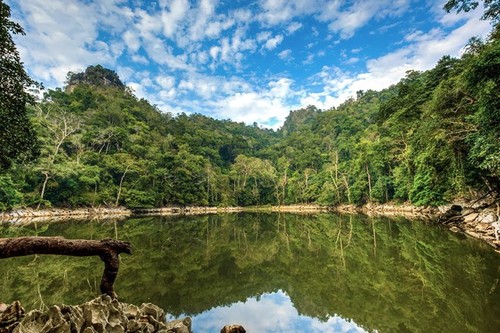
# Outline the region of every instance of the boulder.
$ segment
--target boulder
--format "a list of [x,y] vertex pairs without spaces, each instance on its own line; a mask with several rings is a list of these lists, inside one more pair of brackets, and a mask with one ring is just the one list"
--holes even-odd
[[246,333],[246,330],[240,325],[227,325],[223,327],[220,332],[223,333]]

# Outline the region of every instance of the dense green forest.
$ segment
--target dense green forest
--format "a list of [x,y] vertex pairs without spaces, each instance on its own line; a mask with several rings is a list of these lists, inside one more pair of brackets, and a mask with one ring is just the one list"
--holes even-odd
[[424,72],[410,71],[399,83],[381,91],[362,91],[336,108],[320,110],[313,106],[291,112],[281,129],[276,131],[226,120],[218,120],[199,114],[173,116],[160,110],[143,99],[138,99],[113,71],[99,65],[88,67],[84,73],[69,73],[66,87],[46,91],[44,98],[28,106],[27,113],[37,136],[37,160],[3,161],[0,171],[0,211],[20,207],[55,207],[120,206],[143,208],[176,205],[244,206],[313,203],[324,205],[378,203],[393,201],[424,205],[438,205],[459,198],[472,198],[488,192],[499,194],[500,157],[500,31],[497,24],[487,41],[472,38],[460,59],[443,56],[433,69]]

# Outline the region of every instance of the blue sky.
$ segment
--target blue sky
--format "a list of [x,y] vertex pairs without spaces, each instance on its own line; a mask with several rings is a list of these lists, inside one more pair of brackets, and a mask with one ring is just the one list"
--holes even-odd
[[116,71],[124,82],[133,89],[138,97],[145,98],[165,112],[201,113],[212,117],[276,128],[282,124],[289,111],[310,105],[325,109],[336,106],[360,90],[379,90],[398,82],[408,69],[421,70],[432,68],[442,55],[459,56],[468,39],[474,36],[486,36],[491,29],[490,23],[480,20],[482,9],[459,15],[442,11],[443,1],[420,0],[258,0],[254,1],[232,0],[161,0],[157,1],[115,0],[5,0],[12,8],[12,17],[25,28],[27,36],[17,36],[15,40],[28,73],[49,88],[62,87],[68,71],[80,72],[90,65],[100,64]]

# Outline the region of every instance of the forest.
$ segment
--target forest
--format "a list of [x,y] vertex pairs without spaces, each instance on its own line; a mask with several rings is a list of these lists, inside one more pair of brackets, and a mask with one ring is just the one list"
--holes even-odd
[[[200,113],[174,115],[160,110],[146,100],[137,98],[113,70],[98,65],[89,67],[82,73],[68,73],[65,87],[46,90],[42,99],[30,100],[28,94],[19,97],[15,105],[26,103],[27,123],[32,125],[35,145],[28,150],[22,141],[16,145],[23,153],[11,159],[2,138],[0,173],[0,211],[26,207],[38,208],[59,207],[112,207],[147,208],[179,205],[224,206],[288,205],[309,203],[328,205],[397,202],[434,206],[460,199],[475,198],[487,193],[499,194],[500,183],[500,30],[497,25],[487,39],[472,38],[460,58],[442,57],[434,68],[427,71],[409,71],[397,84],[380,91],[361,91],[338,107],[321,110],[312,105],[303,109],[291,111],[282,127],[278,131],[226,120],[213,119]],[[11,122],[4,132],[23,130],[21,125]],[[2,110],[6,107],[2,96]]]

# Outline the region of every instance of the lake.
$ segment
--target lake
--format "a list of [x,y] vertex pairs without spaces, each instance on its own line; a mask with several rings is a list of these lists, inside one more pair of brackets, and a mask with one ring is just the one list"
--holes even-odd
[[[152,302],[166,310],[171,318],[188,315],[193,318],[194,333],[217,332],[226,324],[241,324],[250,332],[500,332],[500,255],[483,243],[421,221],[411,221],[401,218],[374,218],[361,215],[314,214],[304,215],[269,213],[239,213],[218,215],[134,218],[122,221],[72,221],[16,227],[4,224],[0,226],[0,237],[13,237],[33,235],[91,239],[116,238],[133,243],[133,255],[123,255],[115,289],[121,301],[137,304]],[[99,258],[38,255],[0,260],[0,300],[6,303],[19,299],[26,309],[42,308],[53,303],[80,304],[97,296],[103,267]]]

